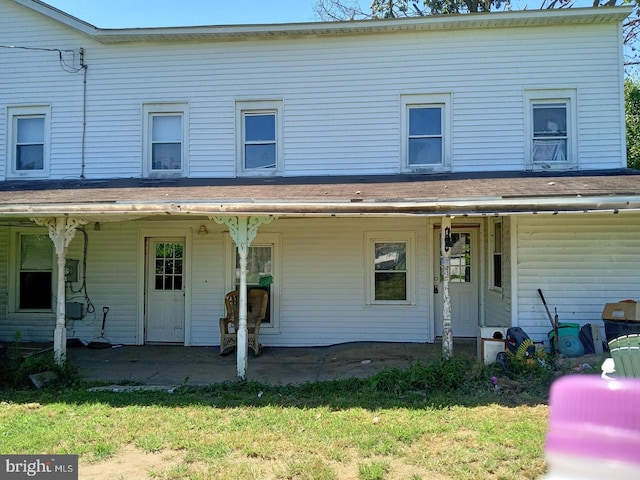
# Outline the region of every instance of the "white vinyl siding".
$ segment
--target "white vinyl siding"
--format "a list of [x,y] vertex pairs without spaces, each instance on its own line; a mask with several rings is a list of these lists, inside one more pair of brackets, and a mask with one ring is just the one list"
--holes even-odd
[[[422,219],[333,219],[327,218],[277,222],[261,227],[256,244],[282,243],[282,257],[274,259],[281,270],[281,285],[272,284],[280,306],[276,314],[280,329],[265,329],[262,343],[267,346],[300,346],[325,345],[353,341],[380,341],[429,342],[430,296],[416,293],[414,305],[365,305],[365,232],[384,232],[393,239],[396,231],[416,231],[414,252],[415,278],[413,285],[416,292],[427,291],[427,264],[426,221]],[[187,242],[191,241],[191,254],[187,268],[191,275],[186,304],[190,333],[185,340],[191,345],[210,346],[219,344],[218,319],[224,316],[224,296],[235,273],[227,271],[226,258],[231,249],[225,248],[225,243],[232,245],[226,227],[207,221],[208,235],[196,234],[202,222],[176,220],[161,228],[153,221],[108,222],[98,231],[88,227],[87,274],[87,290],[94,309],[83,319],[67,321],[68,337],[88,340],[100,334],[103,306],[109,306],[104,335],[114,343],[137,344],[144,341],[138,334],[143,311],[141,307],[144,260],[140,255],[142,238],[151,235],[188,235]],[[0,324],[0,338],[11,339],[15,330],[21,330],[24,341],[45,341],[52,338],[56,314],[45,316],[16,317],[12,315]],[[69,246],[68,258],[82,260],[83,236],[77,233]],[[0,253],[7,246],[0,226]],[[75,294],[72,301],[86,302],[82,294]],[[6,268],[0,256],[0,273]]]
[[560,322],[602,325],[601,314],[605,304],[622,300],[640,298],[640,285],[638,273],[640,269],[640,254],[637,240],[640,233],[640,216],[636,214],[602,214],[592,215],[571,215],[518,217],[517,228],[517,274],[518,310],[515,314],[516,321],[530,336],[540,340],[545,339],[551,327],[537,290],[541,289],[552,313],[557,309]]
[[[448,92],[451,96],[451,172],[526,170],[524,91],[535,89],[572,89],[579,93],[575,132],[579,145],[577,165],[584,170],[619,168],[626,166],[622,117],[623,95],[620,68],[619,28],[613,24],[589,24],[519,28],[489,28],[452,31],[399,32],[391,34],[306,37],[217,42],[152,42],[100,44],[19,5],[5,2],[2,6],[0,43],[83,49],[89,66],[85,163],[85,178],[144,177],[141,159],[143,139],[140,105],[179,97],[189,103],[189,162],[183,175],[196,178],[237,176],[237,157],[235,101],[280,98],[286,111],[279,173],[285,176],[367,174],[395,174],[402,170],[401,96]],[[53,115],[50,178],[79,178],[82,162],[82,75],[66,73],[60,68],[57,55],[16,51],[4,52],[0,64],[0,84],[12,85],[11,104],[51,103]]]
[[418,219],[312,219],[295,222],[273,222],[268,229],[282,229],[283,241],[283,270],[281,336],[270,339],[271,345],[294,346],[329,345],[346,341],[395,341],[424,342],[431,341],[429,325],[432,296],[416,293],[414,305],[405,304],[369,305],[364,285],[368,282],[370,270],[367,265],[369,247],[366,238],[370,233],[385,234],[384,238],[396,239],[395,232],[416,231],[414,252],[415,278],[412,291],[424,293],[427,289],[427,258],[430,252],[426,237],[426,221]]

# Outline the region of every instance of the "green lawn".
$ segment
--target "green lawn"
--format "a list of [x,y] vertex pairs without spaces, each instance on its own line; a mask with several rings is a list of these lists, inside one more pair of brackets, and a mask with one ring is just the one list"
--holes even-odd
[[[455,360],[424,367],[417,365],[406,371],[387,370],[367,380],[353,379],[283,387],[241,382],[214,385],[207,388],[182,388],[174,392],[89,392],[81,383],[42,390],[6,390],[0,393],[0,453],[66,453],[80,455],[80,478],[237,479],[523,479],[539,478],[545,471],[543,449],[547,418],[546,394],[555,372],[539,371],[514,374],[484,367],[469,360]],[[489,380],[494,374],[498,377],[498,391]]]

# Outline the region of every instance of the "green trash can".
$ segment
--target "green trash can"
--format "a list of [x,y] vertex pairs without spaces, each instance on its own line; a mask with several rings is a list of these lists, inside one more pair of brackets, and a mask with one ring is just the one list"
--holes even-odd
[[[565,355],[568,357],[575,357],[584,355],[584,347],[579,337],[580,325],[576,323],[558,323],[558,334],[559,340],[557,345],[560,353]],[[547,334],[552,345],[554,344],[555,338],[555,333],[553,329]]]

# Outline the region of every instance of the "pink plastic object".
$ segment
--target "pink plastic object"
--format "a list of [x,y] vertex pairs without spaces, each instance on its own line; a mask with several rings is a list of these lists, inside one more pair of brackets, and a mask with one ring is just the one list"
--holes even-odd
[[640,380],[634,379],[605,380],[595,375],[571,375],[560,378],[552,384],[550,396],[550,416],[546,444],[546,454],[586,458],[624,463],[635,468],[640,468]]

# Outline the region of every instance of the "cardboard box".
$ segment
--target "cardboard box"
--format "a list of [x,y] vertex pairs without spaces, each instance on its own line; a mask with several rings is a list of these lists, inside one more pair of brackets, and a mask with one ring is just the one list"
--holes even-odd
[[638,303],[632,302],[620,302],[616,303],[607,303],[604,308],[601,318],[604,320],[613,321],[636,321],[640,322],[640,308],[638,308]]

